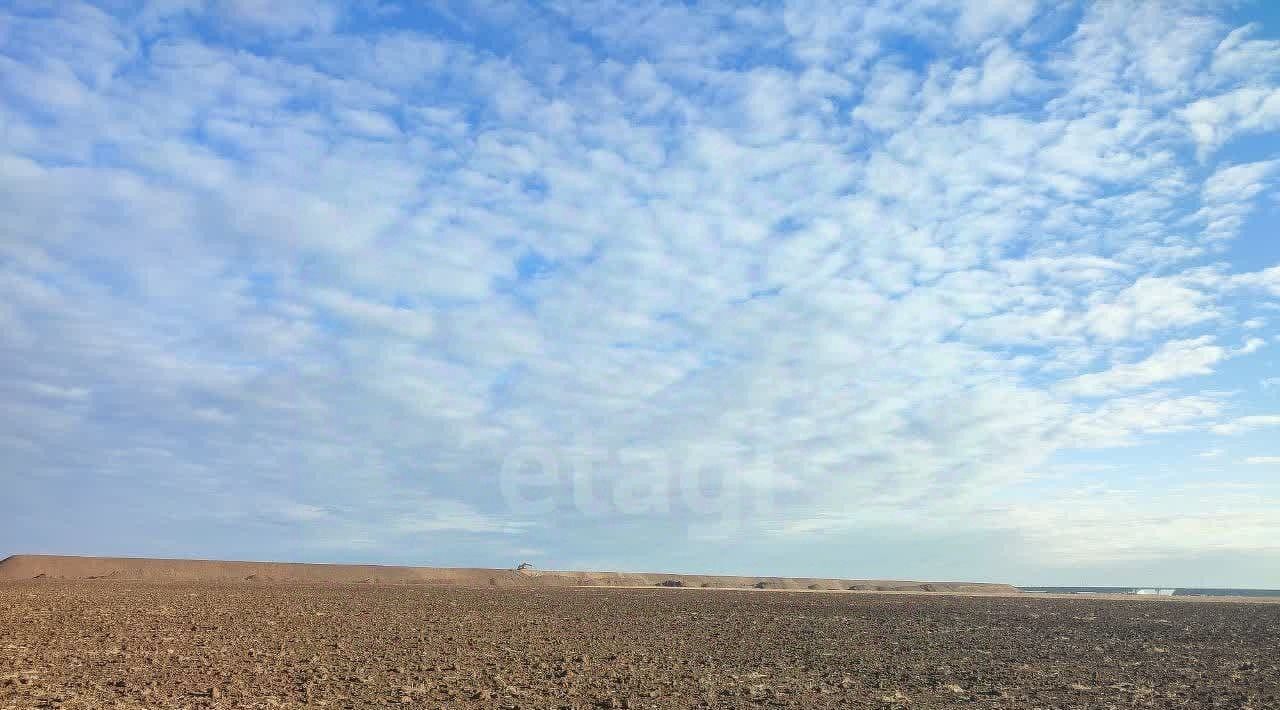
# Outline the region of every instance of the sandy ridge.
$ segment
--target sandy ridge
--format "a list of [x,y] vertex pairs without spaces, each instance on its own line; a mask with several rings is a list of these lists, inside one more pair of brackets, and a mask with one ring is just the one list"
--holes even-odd
[[69,579],[115,579],[161,581],[240,581],[314,583],[428,584],[452,586],[542,587],[596,586],[601,587],[644,587],[661,585],[718,588],[804,589],[887,591],[920,591],[980,593],[1018,593],[1012,585],[964,582],[918,582],[914,581],[752,576],[695,575],[658,573],[548,571],[472,568],[455,568],[265,562],[40,555],[14,555],[0,561],[0,580],[26,580],[36,578]]

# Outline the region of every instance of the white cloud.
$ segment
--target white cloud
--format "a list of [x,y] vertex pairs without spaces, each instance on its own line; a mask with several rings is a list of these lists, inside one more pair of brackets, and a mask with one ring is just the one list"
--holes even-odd
[[891,131],[901,127],[912,118],[912,108],[916,100],[916,88],[920,80],[917,74],[911,70],[900,66],[892,60],[882,60],[873,67],[861,100],[851,113],[852,117],[879,131]]
[[1233,278],[1232,284],[1239,287],[1254,288],[1262,290],[1276,296],[1280,296],[1280,265],[1262,271],[1240,274]]
[[1212,374],[1213,366],[1231,355],[1226,348],[1216,345],[1211,335],[1193,339],[1166,342],[1156,351],[1141,361],[1118,364],[1105,371],[1083,375],[1063,383],[1064,391],[1079,396],[1097,397],[1132,389],[1139,389],[1152,385],[1191,376]]
[[1251,23],[1230,31],[1214,50],[1212,62],[1212,70],[1215,75],[1233,78],[1250,78],[1258,76],[1260,70],[1265,73],[1269,67],[1275,73],[1274,67],[1280,65],[1280,41],[1263,39],[1249,39],[1261,29],[1260,23]]
[[1220,397],[1197,395],[1170,397],[1158,392],[1141,395],[1110,399],[1092,411],[1080,413],[1073,416],[1067,428],[1068,444],[1081,448],[1099,448],[1134,445],[1145,435],[1185,432],[1200,428],[1223,411],[1223,403]]
[[1254,133],[1273,130],[1280,125],[1280,89],[1265,87],[1245,87],[1218,96],[1196,100],[1187,106],[1181,114],[1198,143],[1202,155],[1216,149],[1239,134]]
[[291,36],[306,32],[323,33],[333,30],[339,17],[338,7],[327,0],[215,0],[219,14],[233,25],[252,29],[279,36]]
[[1266,340],[1262,338],[1255,337],[1248,338],[1242,346],[1234,351],[1233,354],[1238,355],[1248,355],[1259,351],[1266,346]]
[[1273,160],[1228,166],[1218,170],[1206,181],[1203,191],[1205,201],[1213,203],[1232,202],[1241,202],[1251,200],[1266,188],[1263,179],[1275,169],[1280,162]]
[[399,134],[399,130],[394,122],[384,114],[374,111],[355,109],[346,109],[340,112],[340,121],[354,134],[376,138],[393,138]]
[[1036,0],[996,0],[992,2],[962,4],[957,21],[957,26],[962,36],[971,39],[985,38],[1017,30],[1025,26],[1034,15],[1040,3]]
[[1084,317],[1090,332],[1105,340],[1120,340],[1137,337],[1172,328],[1193,325],[1214,319],[1218,315],[1213,305],[1214,295],[1191,279],[1179,277],[1149,277],[1143,276],[1127,287],[1112,300],[1097,299]]
[[1273,465],[1280,465],[1280,456],[1253,456],[1245,459],[1244,462],[1251,465],[1264,465],[1268,466]]
[[1005,44],[996,44],[988,54],[980,67],[970,67],[955,73],[952,77],[946,96],[947,102],[953,107],[990,104],[999,102],[1020,94],[1032,91],[1042,85],[1031,64]]
[[328,517],[328,512],[324,507],[295,502],[283,502],[272,509],[271,513],[291,522],[310,522],[320,520]]
[[1212,426],[1213,433],[1225,435],[1232,435],[1250,432],[1259,429],[1273,427],[1280,427],[1280,415],[1250,415]]
[[1038,554],[1052,560],[1051,564],[1069,567],[1096,561],[1120,562],[1196,556],[1207,550],[1273,554],[1280,546],[1273,533],[1278,522],[1275,492],[1254,486],[1216,483],[1199,486],[1183,486],[1155,494],[1114,488],[1084,489],[1055,500],[1014,506],[1003,512],[1013,532],[1027,540]]
[[1206,180],[1202,193],[1203,207],[1197,215],[1207,224],[1206,237],[1212,239],[1233,238],[1252,209],[1254,199],[1267,189],[1268,179],[1280,164],[1278,160],[1271,160],[1230,166],[1219,169]]
[[90,395],[90,390],[83,387],[49,385],[41,382],[33,382],[28,384],[30,391],[43,397],[67,401],[85,401]]
[[429,337],[434,333],[434,321],[429,313],[414,310],[410,308],[391,306],[361,299],[348,294],[330,290],[316,292],[313,297],[316,303],[330,310],[340,317],[360,326],[380,328],[405,337],[421,339]]
[[518,534],[528,527],[527,523],[508,520],[482,513],[465,504],[447,501],[435,501],[428,510],[409,513],[392,520],[390,525],[395,533],[414,535],[425,533],[450,532],[459,532],[477,534],[495,533],[500,534]]

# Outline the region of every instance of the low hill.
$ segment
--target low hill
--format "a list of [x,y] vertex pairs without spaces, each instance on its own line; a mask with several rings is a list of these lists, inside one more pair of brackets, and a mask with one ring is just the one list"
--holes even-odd
[[159,581],[246,581],[253,582],[420,584],[463,586],[529,587],[645,587],[649,586],[794,590],[836,590],[972,593],[1018,593],[1015,587],[1002,584],[959,582],[928,582],[756,576],[732,576],[647,573],[551,571],[469,568],[453,568],[167,559],[62,556],[52,555],[15,555],[0,561],[0,580],[22,580],[40,578],[83,580],[104,579]]

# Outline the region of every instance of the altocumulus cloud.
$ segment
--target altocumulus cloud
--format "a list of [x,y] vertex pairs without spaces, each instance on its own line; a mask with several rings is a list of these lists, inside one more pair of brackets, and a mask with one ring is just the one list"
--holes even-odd
[[[814,544],[875,548],[875,534],[922,546],[944,538],[1000,541],[1009,565],[964,561],[969,575],[1047,578],[1055,564],[1117,565],[1214,558],[1280,564],[1280,491],[1263,466],[1208,462],[1196,454],[1212,446],[1233,446],[1224,462],[1274,463],[1251,447],[1277,421],[1274,400],[1240,387],[1266,379],[1280,276],[1266,233],[1275,227],[1280,75],[1278,29],[1212,12],[1201,2],[786,2],[747,7],[677,3],[438,4],[139,0],[120,3],[10,3],[0,17],[0,423],[6,541],[29,550],[506,563],[511,549],[547,550],[548,562],[743,568],[751,559],[725,550],[790,549],[797,571],[894,573],[891,558],[869,571],[803,552]],[[651,540],[689,543],[685,557],[652,550]],[[508,477],[517,468],[528,489],[513,495]]]

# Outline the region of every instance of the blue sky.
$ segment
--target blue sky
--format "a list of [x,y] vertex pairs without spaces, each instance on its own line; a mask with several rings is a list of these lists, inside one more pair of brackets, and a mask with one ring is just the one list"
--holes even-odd
[[1270,3],[1146,2],[1048,3],[1031,0],[760,3],[433,3],[192,0],[17,3],[0,8],[0,462],[0,551],[508,566],[526,558],[539,566],[989,580],[1039,584],[1158,584],[1280,587],[1280,241],[1280,21]]

